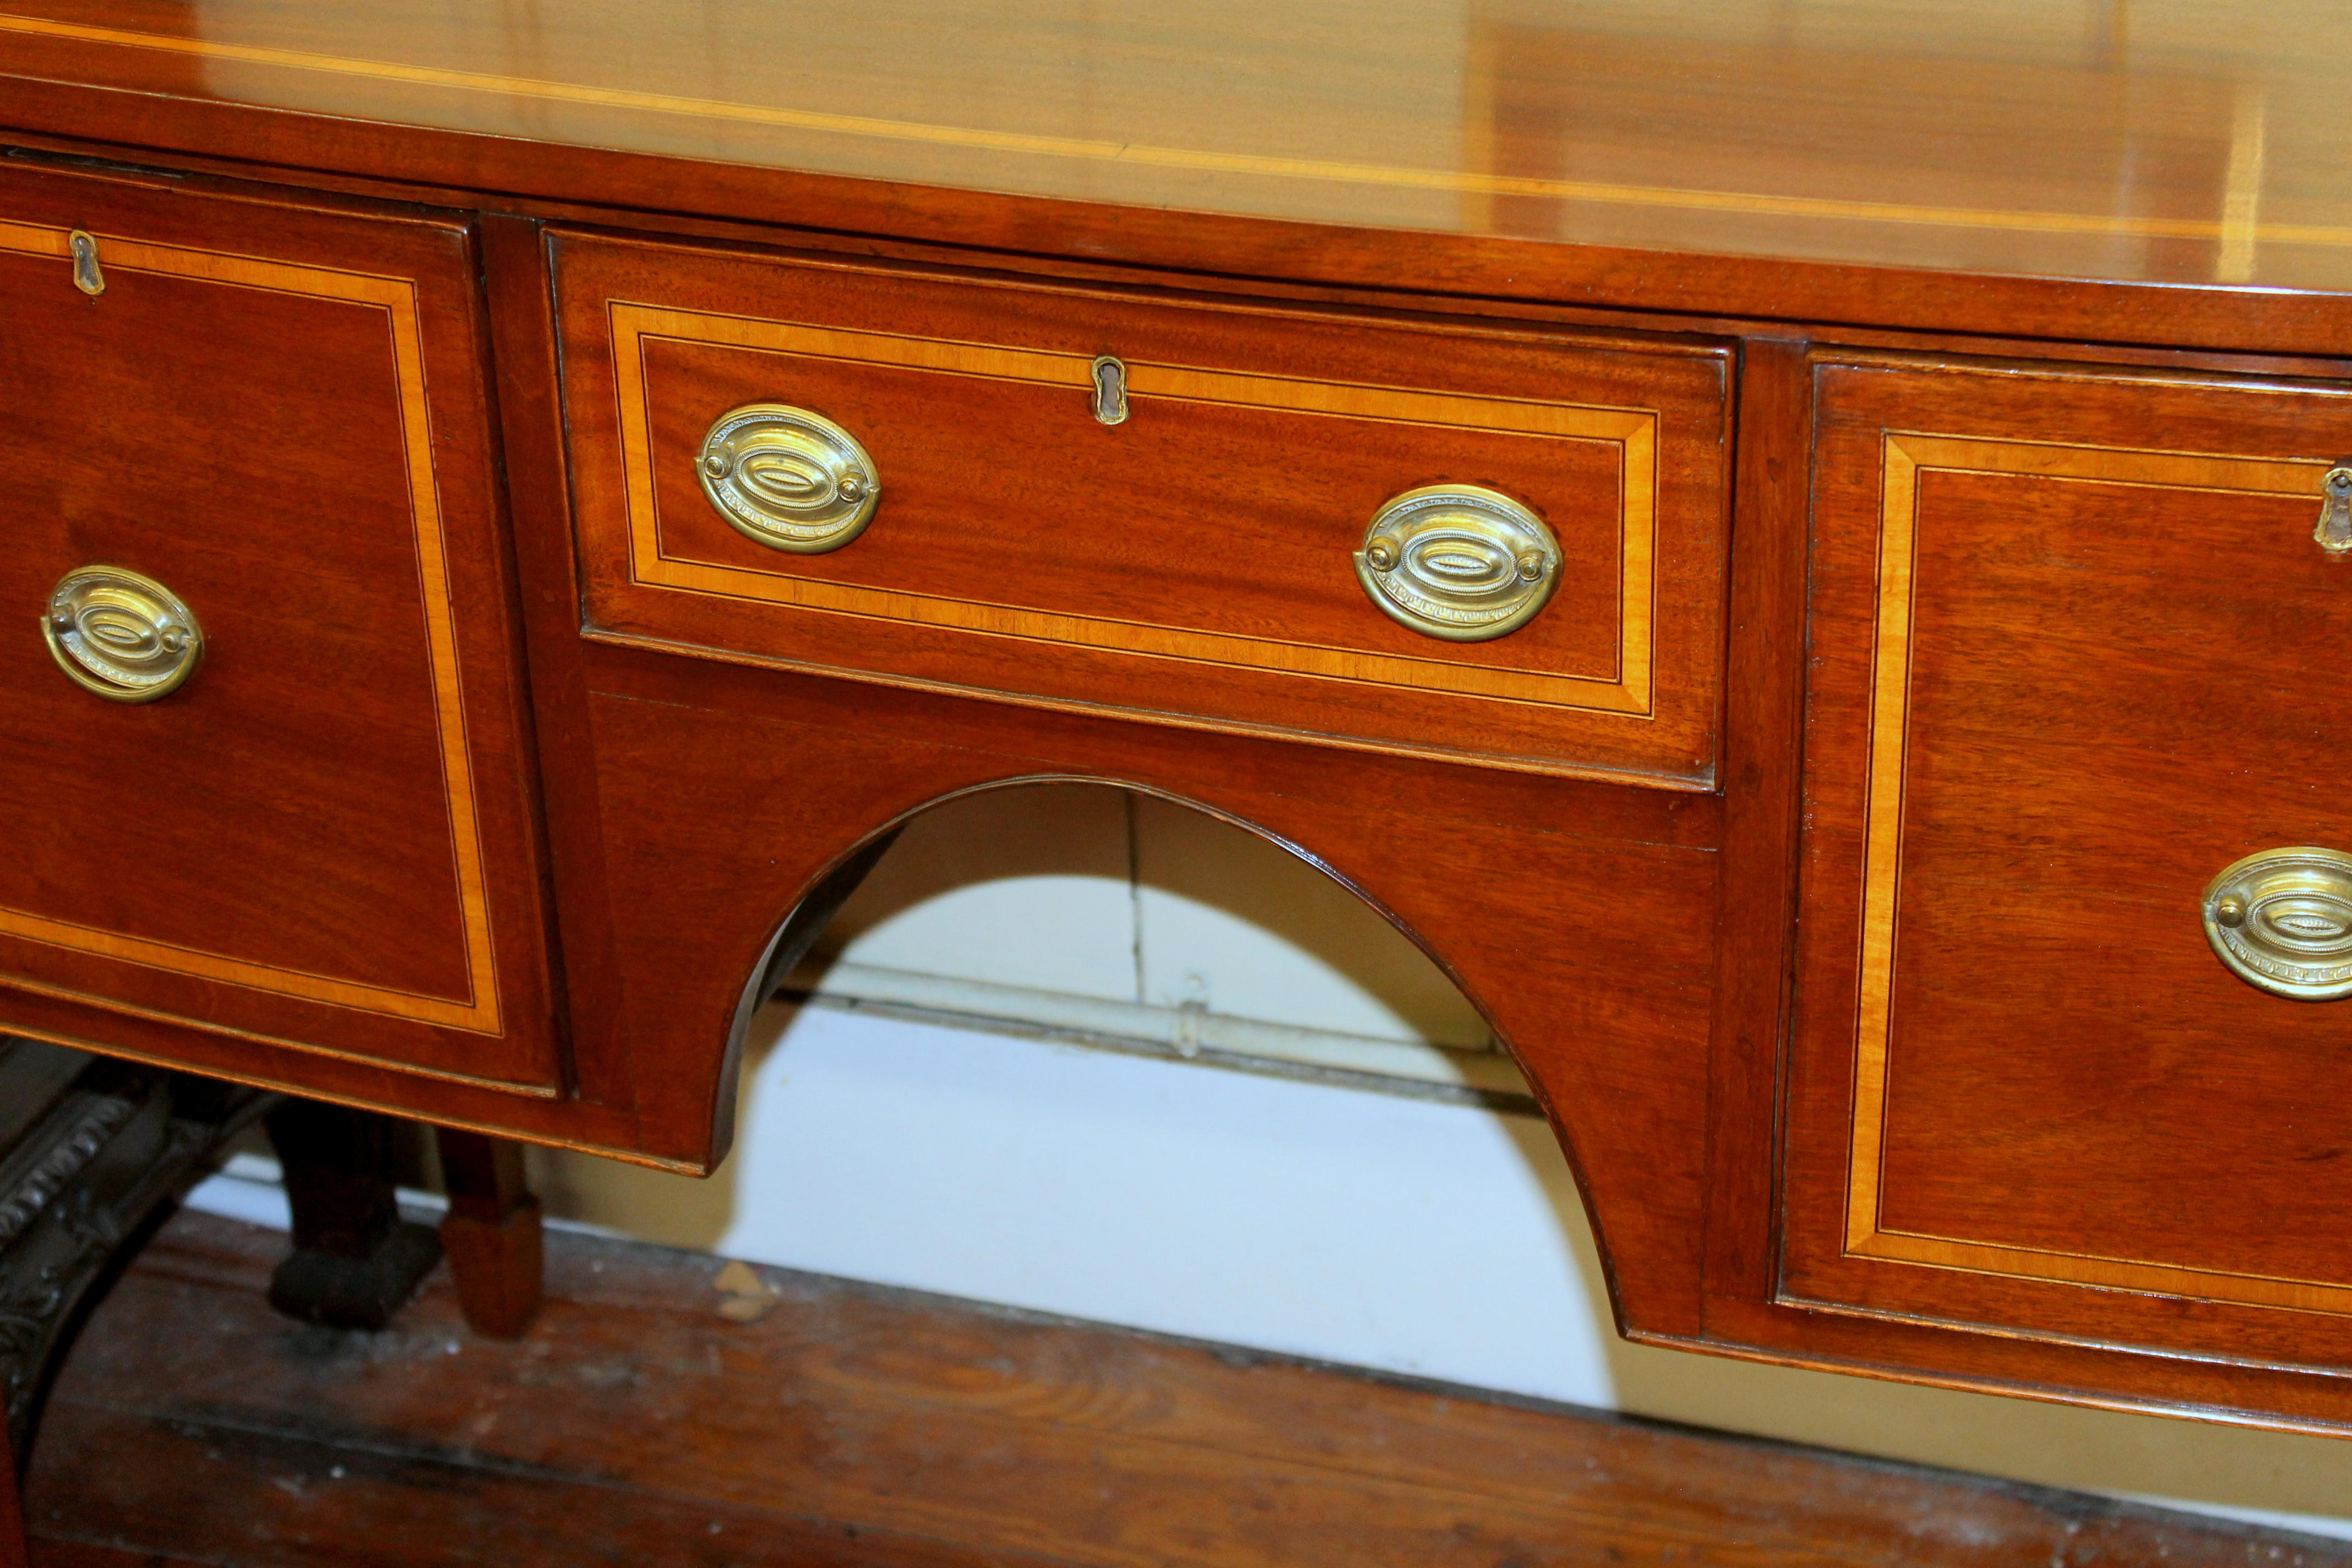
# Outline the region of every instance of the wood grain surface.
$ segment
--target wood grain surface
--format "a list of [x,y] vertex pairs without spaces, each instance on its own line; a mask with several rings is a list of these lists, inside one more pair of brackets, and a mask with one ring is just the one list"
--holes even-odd
[[1720,898],[1716,935],[1717,976],[1710,1044],[1705,1272],[1708,1297],[1767,1301],[1777,1276],[1776,1148],[1784,1041],[1792,977],[1800,844],[1800,745],[1806,672],[1795,652],[1805,646],[1811,482],[1805,455],[1812,448],[1812,370],[1804,342],[1777,338],[1744,342],[1739,386],[1740,417],[1726,676]]
[[257,1568],[406,1562],[841,1564],[859,1568],[946,1568],[950,1564],[1448,1565],[1635,1563],[1994,1565],[2262,1563],[2305,1568],[2347,1561],[2343,1546],[2106,1501],[1313,1367],[1276,1358],[775,1270],[757,1271],[774,1307],[751,1324],[720,1318],[716,1258],[553,1237],[549,1315],[519,1343],[470,1337],[446,1284],[436,1279],[398,1329],[370,1340],[273,1321],[257,1302],[274,1237],[207,1216],[184,1215],[166,1230],[100,1312],[59,1384],[27,1491],[43,1565],[236,1561]]

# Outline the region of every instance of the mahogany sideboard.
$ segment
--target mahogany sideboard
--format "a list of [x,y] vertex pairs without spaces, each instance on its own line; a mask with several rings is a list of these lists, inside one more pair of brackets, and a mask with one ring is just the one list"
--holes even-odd
[[1953,17],[1788,5],[1194,6],[1160,15],[887,6],[10,0],[0,5],[0,1030],[467,1129],[701,1173],[725,1156],[739,1037],[786,960],[909,816],[961,793],[1054,778],[1118,783],[1224,816],[1328,869],[1428,949],[1522,1065],[1583,1185],[1622,1332],[1643,1342],[2030,1395],[2333,1432],[2352,1427],[2352,835],[2340,660],[2352,631],[2352,175],[2337,126],[2352,21],[2307,0],[2239,16],[2184,5],[1988,7]]

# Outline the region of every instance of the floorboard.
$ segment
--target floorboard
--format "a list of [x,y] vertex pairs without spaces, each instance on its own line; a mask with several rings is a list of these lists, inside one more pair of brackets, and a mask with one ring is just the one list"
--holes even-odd
[[2352,1547],[2096,1500],[1433,1387],[785,1271],[761,1270],[776,1303],[755,1322],[723,1318],[715,1259],[661,1248],[551,1236],[547,1311],[519,1342],[472,1337],[443,1272],[390,1332],[371,1336],[293,1325],[270,1314],[262,1295],[284,1237],[208,1216],[182,1214],[164,1229],[96,1313],[59,1380],[37,1445],[26,1497],[40,1568],[319,1568],[411,1563],[861,1568],[1577,1568],[1605,1565],[2252,1564],[2352,1568]]

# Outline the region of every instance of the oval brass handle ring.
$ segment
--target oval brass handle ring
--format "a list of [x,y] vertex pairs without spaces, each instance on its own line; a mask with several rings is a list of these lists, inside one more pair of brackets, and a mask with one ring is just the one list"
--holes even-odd
[[204,637],[194,613],[175,594],[156,580],[122,568],[92,564],[67,573],[53,590],[42,618],[42,630],[53,658],[63,671],[83,688],[109,700],[129,703],[152,702],[180,688],[196,669],[204,651]]
[[709,429],[697,456],[698,479],[713,507],[739,531],[770,548],[795,553],[820,553],[841,548],[862,533],[877,507],[881,487],[874,460],[849,430],[818,414],[782,404],[753,404],[728,411]]
[[1478,641],[1502,637],[1532,620],[1552,595],[1560,575],[1561,552],[1552,532],[1535,513],[1510,497],[1483,487],[1456,484],[1419,488],[1393,497],[1374,514],[1354,559],[1360,583],[1375,605],[1402,625],[1429,637],[1454,641]]
[[2232,863],[2209,883],[2202,902],[2203,927],[2213,951],[2233,973],[2265,993],[2300,1000],[2326,1001],[2352,994],[2352,855],[2316,846],[2291,846],[2262,851]]

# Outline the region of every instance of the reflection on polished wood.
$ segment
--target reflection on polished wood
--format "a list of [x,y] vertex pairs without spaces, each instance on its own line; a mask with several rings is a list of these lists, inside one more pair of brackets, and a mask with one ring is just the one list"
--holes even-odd
[[2335,288],[2352,284],[2352,162],[2343,157],[2337,101],[2352,47],[2352,14],[2316,0],[2248,8],[2093,0],[1871,13],[1820,1],[1722,0],[1668,10],[1627,0],[1559,5],[1480,0],[1457,7],[1204,4],[1171,13],[1052,5],[1002,17],[937,0],[708,9],[568,0],[486,8],[403,4],[290,7],[247,0],[96,5],[87,0],[13,0],[0,24],[15,55],[62,49],[88,77],[236,103],[700,160],[1181,210],[1825,260],[2160,280]]

